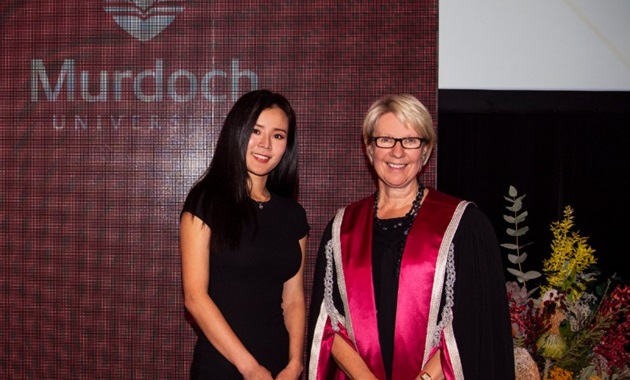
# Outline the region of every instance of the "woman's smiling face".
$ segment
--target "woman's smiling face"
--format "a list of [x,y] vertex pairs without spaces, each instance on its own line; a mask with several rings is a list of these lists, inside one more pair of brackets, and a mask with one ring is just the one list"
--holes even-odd
[[[381,148],[376,146],[375,142],[370,143],[366,148],[380,182],[387,187],[400,189],[408,186],[416,181],[417,176],[422,168],[422,156],[426,148],[423,144],[419,149],[405,149],[398,140],[392,148]],[[398,139],[409,137],[418,137],[423,138],[414,129],[402,123],[393,113],[389,112],[382,115],[375,124],[372,137],[390,137]]]
[[288,124],[288,119],[284,111],[277,107],[264,109],[259,116],[250,137],[247,149],[246,158],[246,165],[250,176],[267,176],[280,162],[287,148]]

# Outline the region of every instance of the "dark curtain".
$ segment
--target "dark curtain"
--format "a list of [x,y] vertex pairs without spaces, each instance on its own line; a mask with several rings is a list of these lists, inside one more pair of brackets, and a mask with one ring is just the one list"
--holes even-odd
[[[524,224],[531,228],[523,240],[534,243],[525,249],[529,256],[525,264],[525,270],[542,270],[542,260],[550,256],[552,236],[549,227],[552,222],[562,219],[564,206],[573,206],[576,228],[582,236],[588,236],[590,245],[595,249],[602,280],[615,272],[627,280],[630,274],[627,263],[628,246],[627,242],[629,205],[626,192],[630,170],[630,92],[540,92],[470,91],[446,90],[439,93],[438,164],[438,189],[475,202],[488,216],[493,224],[500,243],[513,241],[504,231],[509,225],[503,219],[508,204],[504,199],[510,185],[515,186],[520,194],[526,194],[524,208],[529,214]],[[506,272],[506,279],[513,280],[513,276]],[[507,266],[507,251],[504,251],[504,259]]]

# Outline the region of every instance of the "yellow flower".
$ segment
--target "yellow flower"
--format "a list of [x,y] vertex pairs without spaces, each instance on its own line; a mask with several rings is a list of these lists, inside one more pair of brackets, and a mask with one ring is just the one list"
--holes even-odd
[[576,300],[580,298],[586,288],[586,284],[591,278],[581,275],[589,266],[597,262],[594,256],[595,250],[587,244],[588,237],[581,237],[578,232],[570,231],[574,225],[573,220],[573,210],[570,206],[566,206],[564,213],[564,219],[558,222],[552,223],[551,230],[553,236],[553,240],[551,244],[552,254],[550,258],[543,261],[543,269],[547,276],[548,285],[541,286],[543,293],[552,288],[560,290],[565,292],[570,300]]
[[550,370],[548,379],[551,380],[572,380],[573,378],[573,373],[570,371],[565,370],[559,367],[554,367],[554,368]]

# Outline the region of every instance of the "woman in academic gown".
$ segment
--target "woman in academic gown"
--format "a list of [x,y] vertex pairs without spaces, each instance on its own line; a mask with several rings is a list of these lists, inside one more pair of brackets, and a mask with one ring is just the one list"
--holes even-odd
[[505,284],[498,243],[490,223],[483,213],[472,204],[424,186],[418,178],[436,143],[431,116],[425,107],[412,95],[391,95],[377,100],[369,109],[363,122],[363,139],[367,156],[377,177],[378,187],[374,194],[339,210],[324,232],[316,265],[310,311],[309,334],[309,379],[472,379],[514,379],[513,349]]

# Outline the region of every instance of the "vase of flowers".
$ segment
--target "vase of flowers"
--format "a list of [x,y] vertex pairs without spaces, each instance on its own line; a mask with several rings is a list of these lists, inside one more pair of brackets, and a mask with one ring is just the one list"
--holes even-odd
[[[523,243],[524,236],[528,230],[524,225],[527,213],[522,210],[524,195],[520,195],[511,185],[507,197],[509,214],[503,217],[510,225],[506,232],[512,241],[500,245],[509,252],[508,259],[516,268],[508,268],[508,272],[516,277],[516,281],[508,281],[506,285],[512,325],[517,380],[555,379],[606,380],[630,379],[630,286],[614,275],[603,283],[597,283],[597,278],[595,250],[588,244],[588,237],[582,237],[574,228],[573,209],[568,205],[564,210],[563,219],[551,224],[552,240],[550,257],[543,261],[543,273],[533,271],[523,272],[522,265],[528,256],[523,250],[530,243]],[[528,290],[527,282],[538,278],[542,285]]]

